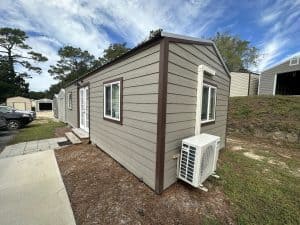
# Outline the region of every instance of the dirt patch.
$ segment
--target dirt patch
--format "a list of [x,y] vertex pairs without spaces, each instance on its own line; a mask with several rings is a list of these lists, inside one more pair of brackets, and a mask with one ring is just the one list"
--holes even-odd
[[238,145],[234,145],[236,146],[232,146],[231,149],[233,151],[239,151],[243,150],[243,147]]
[[219,186],[208,181],[204,184],[210,189],[207,193],[191,187],[182,182],[178,182],[165,191],[161,196],[157,195],[119,164],[106,154],[93,145],[81,144],[56,151],[56,155],[63,179],[68,192],[76,220],[78,225],[85,224],[112,224],[116,225],[121,224],[161,224],[165,225],[170,224],[203,224],[207,219],[220,222],[222,224],[234,224],[228,201]]
[[44,118],[40,118],[35,120],[30,124],[45,124],[49,123],[49,119]]
[[67,132],[71,132],[72,131],[70,127],[65,126],[63,127],[59,127],[55,129],[55,137],[65,137],[65,133]]
[[300,168],[297,169],[293,171],[290,172],[296,177],[300,177]]
[[288,168],[288,167],[285,162],[284,162],[277,160],[273,159],[269,159],[268,162],[270,164],[280,166],[282,168]]
[[247,157],[255,160],[262,161],[265,157],[255,154],[252,152],[244,152],[243,154]]
[[[276,166],[276,168],[285,169],[289,170],[290,174],[296,177],[300,177],[299,161],[300,155],[299,149],[294,148],[279,146],[274,145],[270,140],[260,140],[260,142],[256,141],[250,137],[246,140],[238,137],[230,136],[230,138],[227,138],[227,149],[233,152],[237,152],[240,151],[245,156],[252,159],[266,162],[267,164]],[[263,172],[267,172],[267,170]]]
[[288,159],[295,158],[300,158],[300,153],[299,148],[297,148],[293,146],[279,146],[274,143],[275,142],[268,139],[262,139],[256,140],[258,139],[252,136],[247,136],[247,138],[243,137],[245,136],[241,136],[229,135],[231,136],[226,139],[227,148],[233,151],[244,150],[258,149],[263,151],[266,152],[271,152],[276,154],[281,157]]

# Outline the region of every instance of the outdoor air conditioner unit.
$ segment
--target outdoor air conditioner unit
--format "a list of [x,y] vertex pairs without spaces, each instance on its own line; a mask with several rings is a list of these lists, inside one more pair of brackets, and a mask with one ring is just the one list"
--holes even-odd
[[182,145],[181,152],[179,160],[178,174],[178,178],[190,184],[195,187],[199,188],[207,192],[207,190],[202,184],[208,177],[212,175],[218,177],[215,173],[217,164],[217,161],[219,153],[220,137],[208,134],[201,134],[182,140]]

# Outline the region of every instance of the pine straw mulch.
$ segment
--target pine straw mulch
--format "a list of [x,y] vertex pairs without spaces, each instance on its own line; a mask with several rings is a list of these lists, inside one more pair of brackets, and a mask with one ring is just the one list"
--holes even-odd
[[224,195],[220,187],[214,181],[206,181],[205,186],[209,188],[209,192],[205,193],[182,182],[178,182],[169,188],[161,195],[157,195],[148,187],[109,156],[94,145],[84,144],[70,146],[56,151],[57,161],[69,196],[77,225],[100,224],[106,225],[131,224],[155,225],[158,224],[164,225],[173,224],[234,224],[233,214],[230,210],[229,201]]

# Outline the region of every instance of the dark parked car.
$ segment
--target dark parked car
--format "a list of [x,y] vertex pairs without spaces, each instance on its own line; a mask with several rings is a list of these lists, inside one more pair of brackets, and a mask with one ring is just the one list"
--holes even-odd
[[6,117],[0,116],[0,130],[2,128],[6,128],[7,126],[7,122],[5,118]]
[[15,110],[10,107],[6,106],[0,106],[0,116],[3,116],[6,120],[8,129],[18,129],[25,126],[26,124],[30,123],[33,119],[32,115],[29,113],[22,113]]

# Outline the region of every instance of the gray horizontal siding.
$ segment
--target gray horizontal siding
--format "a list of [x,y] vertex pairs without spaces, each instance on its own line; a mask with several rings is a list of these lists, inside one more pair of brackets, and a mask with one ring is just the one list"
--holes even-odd
[[[90,82],[90,133],[91,141],[105,151],[126,168],[142,180],[154,190],[155,184],[156,151],[157,115],[158,89],[159,59],[159,45],[156,45],[125,60],[111,66],[85,79],[83,83]],[[103,82],[122,77],[123,77],[123,125],[116,124],[103,119]]]
[[216,118],[215,123],[208,125],[203,125],[201,131],[221,137],[221,147],[225,147],[225,137],[228,101],[229,89],[229,83],[230,79],[226,73],[223,66],[213,48],[210,46],[170,43],[169,48],[168,76],[167,99],[166,131],[165,146],[166,155],[165,160],[164,188],[166,188],[176,181],[176,160],[172,160],[172,156],[179,153],[182,139],[194,135],[195,129],[196,100],[197,88],[197,76],[198,66],[202,64],[209,66],[216,71],[216,75],[212,77],[205,76],[203,81],[217,86],[217,95]]
[[[65,88],[65,92],[66,100],[65,102],[66,106],[66,122],[73,127],[78,127],[78,114],[77,103],[78,99],[77,96],[78,94],[77,87],[76,85],[72,85]],[[69,109],[68,106],[68,94],[71,93],[72,93],[72,109]]]
[[259,95],[273,95],[274,81],[275,77],[275,73],[271,71],[267,71],[267,72],[262,73],[260,78],[259,91]]
[[300,64],[298,65],[290,66],[289,63],[290,63],[289,60],[287,61],[282,63],[276,66],[264,71],[260,76],[259,93],[259,95],[273,95],[274,83],[274,79],[276,74],[284,73],[289,72],[296,71],[300,70]]

